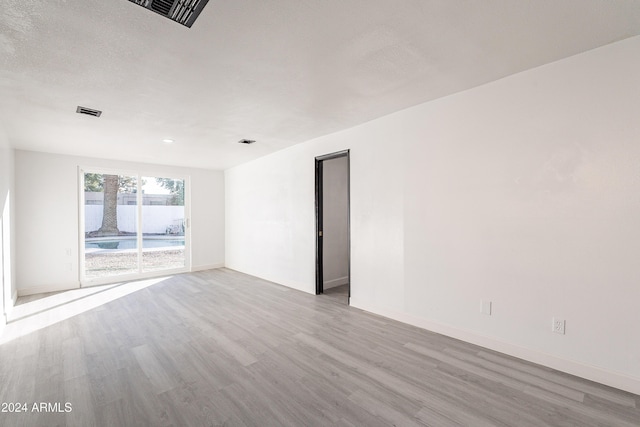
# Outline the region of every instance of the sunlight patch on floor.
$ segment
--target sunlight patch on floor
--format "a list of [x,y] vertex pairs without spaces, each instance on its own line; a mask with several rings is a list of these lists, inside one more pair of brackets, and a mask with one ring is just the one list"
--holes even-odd
[[62,292],[21,304],[16,305],[8,316],[8,322],[0,337],[0,345],[80,314],[140,290],[158,284],[169,277],[161,277],[131,282],[91,287],[78,289]]

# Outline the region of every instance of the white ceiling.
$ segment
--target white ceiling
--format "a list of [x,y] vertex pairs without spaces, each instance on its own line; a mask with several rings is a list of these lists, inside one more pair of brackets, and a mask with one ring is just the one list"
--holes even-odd
[[[313,138],[353,126],[413,105],[438,98],[622,39],[640,34],[640,0],[503,0],[211,0],[190,30],[126,0],[2,0],[0,11],[0,122],[14,147],[21,149],[196,167],[223,169]],[[100,119],[74,113],[77,105],[104,110]],[[236,144],[241,137],[259,140],[251,146]],[[175,139],[175,144],[162,144],[164,137]]]

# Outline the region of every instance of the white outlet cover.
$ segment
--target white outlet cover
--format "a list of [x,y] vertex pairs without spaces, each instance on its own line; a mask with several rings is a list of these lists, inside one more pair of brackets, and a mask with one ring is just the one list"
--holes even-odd
[[492,306],[492,302],[487,300],[481,300],[481,314],[490,315],[491,315]]
[[563,319],[557,318],[553,318],[552,321],[552,332],[565,335],[565,325],[566,321]]

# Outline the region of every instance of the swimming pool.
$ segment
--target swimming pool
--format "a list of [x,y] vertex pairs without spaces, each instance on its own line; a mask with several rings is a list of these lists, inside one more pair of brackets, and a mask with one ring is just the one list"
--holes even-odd
[[[114,250],[137,249],[137,240],[134,238],[121,238],[119,239],[87,239],[85,242],[85,249],[109,249]],[[143,238],[143,249],[180,246],[184,246],[185,243],[184,238],[177,238],[174,237],[170,238]]]

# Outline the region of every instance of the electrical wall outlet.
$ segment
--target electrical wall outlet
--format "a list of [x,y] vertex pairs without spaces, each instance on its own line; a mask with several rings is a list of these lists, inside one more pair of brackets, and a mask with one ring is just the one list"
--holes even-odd
[[492,303],[491,301],[485,300],[481,300],[481,314],[490,315],[491,315]]
[[564,319],[556,318],[554,317],[552,321],[552,332],[565,335],[565,321]]

